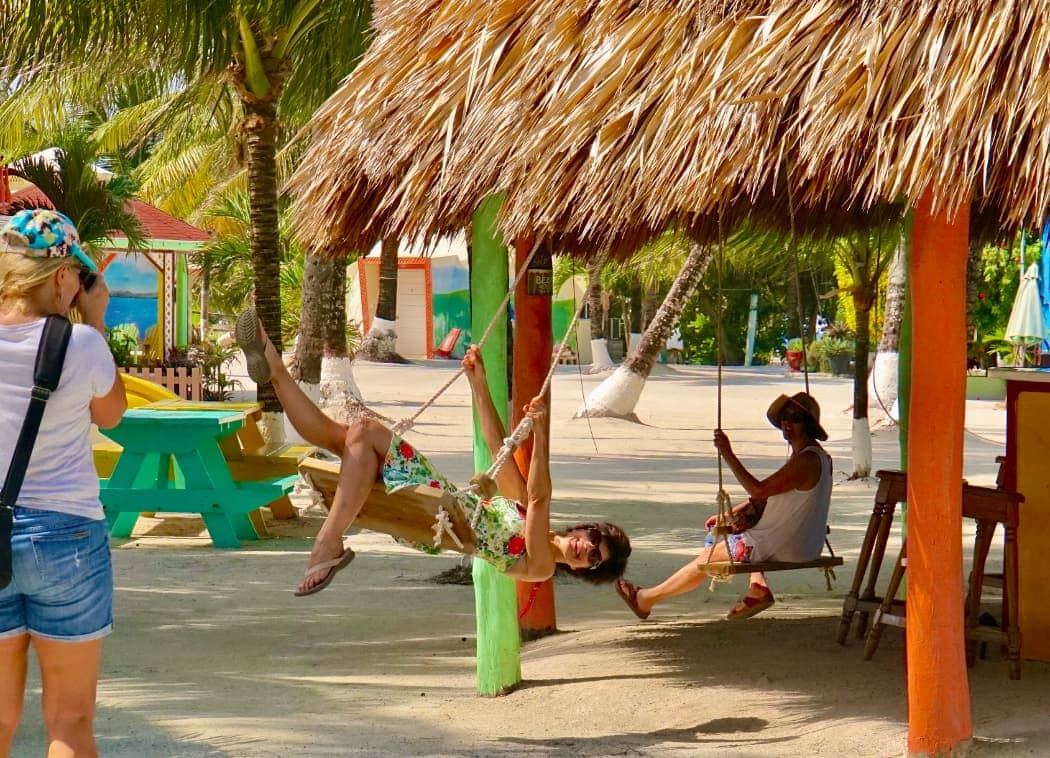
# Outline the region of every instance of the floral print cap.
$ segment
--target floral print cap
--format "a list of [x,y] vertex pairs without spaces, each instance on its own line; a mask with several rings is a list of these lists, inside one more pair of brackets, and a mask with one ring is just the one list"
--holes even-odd
[[79,263],[91,271],[97,271],[97,265],[81,248],[78,233],[74,224],[67,216],[59,212],[47,209],[26,209],[15,214],[0,232],[0,252],[19,254],[34,258],[75,257]]

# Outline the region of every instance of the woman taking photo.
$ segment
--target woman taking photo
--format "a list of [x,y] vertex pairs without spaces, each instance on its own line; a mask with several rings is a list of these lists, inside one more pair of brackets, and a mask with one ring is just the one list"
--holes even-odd
[[115,427],[126,408],[126,396],[104,337],[104,315],[110,295],[92,260],[82,251],[73,222],[58,212],[37,209],[18,212],[0,232],[0,480],[6,479],[30,400],[38,348],[47,316],[67,316],[75,304],[84,323],[73,325],[59,384],[48,400],[14,510],[11,538],[12,579],[0,594],[0,756],[9,755],[21,716],[26,678],[28,649],[31,643],[39,661],[42,683],[42,705],[51,756],[97,756],[92,727],[103,638],[111,631],[113,583],[108,540],[90,442],[90,426]]

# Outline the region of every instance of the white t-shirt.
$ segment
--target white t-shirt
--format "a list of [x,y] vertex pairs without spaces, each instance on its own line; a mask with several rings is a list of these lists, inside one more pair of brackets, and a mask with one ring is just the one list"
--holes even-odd
[[[76,323],[73,327],[59,384],[48,400],[22,488],[17,501],[19,506],[55,511],[95,519],[104,518],[99,496],[99,482],[93,461],[90,431],[91,425],[89,404],[93,398],[107,395],[117,378],[114,362],[105,339],[92,327]],[[42,334],[44,318],[20,325],[0,325],[0,484],[6,476],[30,400],[36,356]]]
[[825,450],[817,446],[808,446],[798,453],[814,452],[821,459],[821,477],[813,488],[806,490],[793,490],[769,497],[761,518],[755,526],[743,533],[745,543],[753,546],[752,562],[767,561],[803,562],[817,559],[822,551],[826,535],[832,485],[832,460]]

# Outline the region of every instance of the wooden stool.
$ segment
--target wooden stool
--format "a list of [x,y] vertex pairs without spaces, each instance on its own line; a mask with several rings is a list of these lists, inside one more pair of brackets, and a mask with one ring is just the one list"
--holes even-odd
[[[1017,533],[1019,505],[1024,499],[1021,494],[963,484],[962,516],[975,519],[977,525],[972,568],[969,579],[965,608],[965,627],[968,665],[974,665],[978,642],[991,641],[1006,645],[1010,679],[1020,679],[1020,635],[1016,603],[1018,575],[1017,548]],[[979,624],[982,590],[986,586],[984,569],[996,523],[1002,523],[1005,529],[1003,587],[1003,630],[983,627]],[[905,607],[896,599],[907,565],[906,542],[902,547],[885,594],[868,632],[864,659],[870,660],[878,646],[885,625],[905,626]],[[902,479],[906,489],[906,475],[901,472],[880,472],[880,482],[884,473]]]
[[[881,568],[897,503],[906,500],[906,477],[902,472],[880,470],[875,474],[879,481],[873,509],[858,558],[856,568],[851,587],[844,600],[837,641],[845,645],[854,614],[860,612],[856,635],[860,639],[864,638],[868,630],[870,614],[880,609],[884,598],[876,596],[876,585]],[[898,605],[903,606],[903,601],[895,601]]]

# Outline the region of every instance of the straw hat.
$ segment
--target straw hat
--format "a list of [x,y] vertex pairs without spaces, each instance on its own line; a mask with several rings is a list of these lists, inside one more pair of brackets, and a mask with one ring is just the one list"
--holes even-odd
[[780,415],[786,406],[790,405],[794,408],[808,415],[812,420],[816,428],[815,439],[822,441],[828,440],[828,435],[820,423],[820,408],[816,400],[806,392],[799,392],[792,396],[780,395],[772,402],[767,411],[767,418],[774,427],[781,429]]

